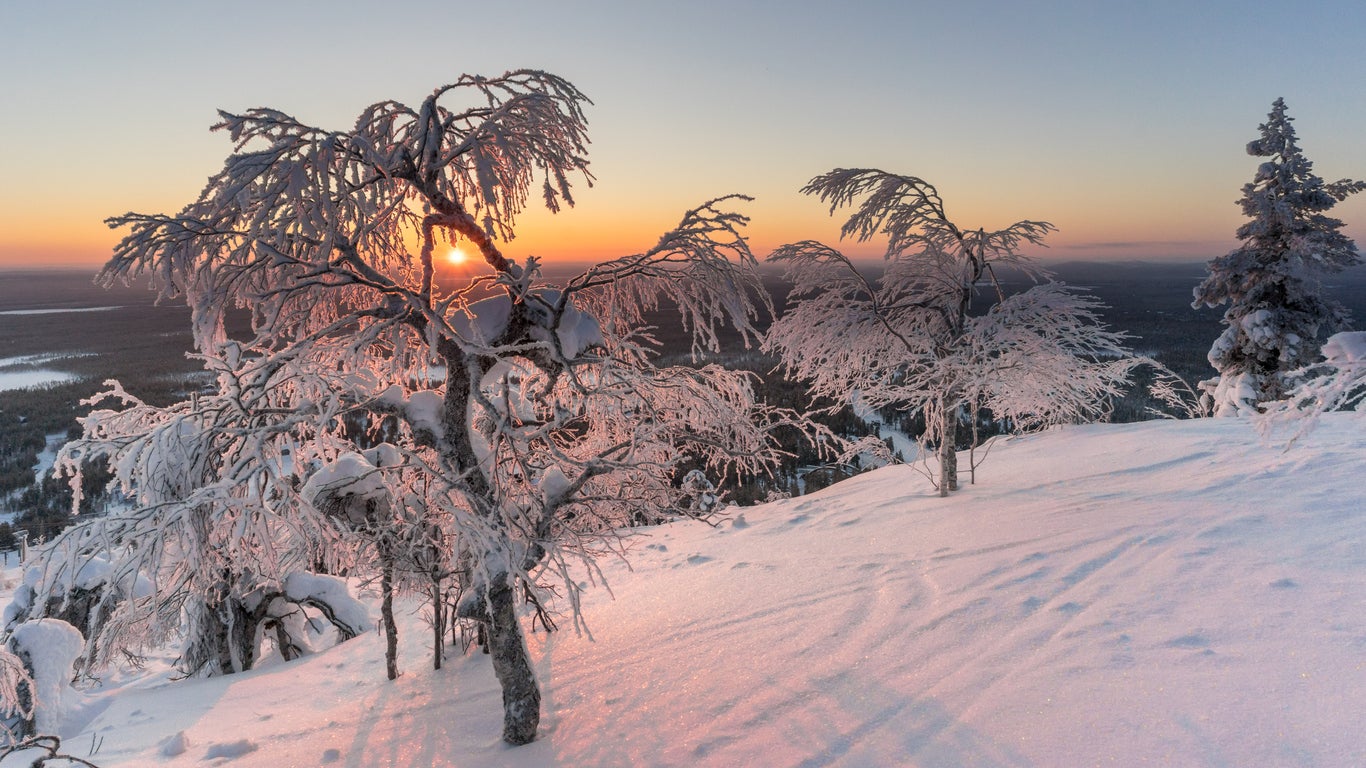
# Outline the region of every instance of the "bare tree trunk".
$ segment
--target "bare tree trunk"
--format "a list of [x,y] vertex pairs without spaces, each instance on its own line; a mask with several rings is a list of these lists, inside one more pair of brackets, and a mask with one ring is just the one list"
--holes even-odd
[[488,588],[487,601],[489,636],[492,664],[502,689],[504,712],[503,740],[512,745],[526,745],[535,739],[540,713],[540,694],[516,614],[514,592],[506,574],[500,574]]
[[393,609],[394,586],[393,582],[394,564],[394,556],[391,545],[382,537],[379,546],[381,561],[381,590],[382,594],[381,611],[386,643],[385,657],[387,680],[395,680],[398,674],[397,667],[397,646],[398,634]]
[[939,448],[940,470],[940,477],[939,488],[941,497],[945,497],[952,491],[958,491],[956,438],[958,426],[958,406],[943,408],[941,430],[941,439]]
[[445,566],[447,559],[442,547],[443,537],[439,527],[429,520],[426,524],[426,541],[423,549],[426,568],[430,580],[433,640],[433,669],[439,671],[442,667],[444,658],[446,621],[444,583],[450,575]]
[[[450,589],[443,596],[446,612],[445,625],[451,633],[448,643],[453,646],[461,647],[461,653],[468,652],[469,644],[465,641],[466,633],[466,627],[459,620]],[[456,594],[460,594],[457,589]]]
[[[501,688],[504,708],[503,741],[515,746],[527,744],[535,739],[540,713],[540,694],[515,610],[515,600],[509,574],[505,572],[494,575],[489,584],[480,590],[480,607],[471,604],[469,618],[482,618],[487,631],[487,648]],[[444,434],[438,445],[444,461],[453,468],[479,468],[479,461],[473,446],[470,424],[470,389],[491,366],[487,360],[468,360],[456,343],[444,338],[438,341],[438,351],[447,363],[446,386],[442,415]],[[467,494],[486,500],[491,508],[497,503],[488,479],[481,470],[466,474]],[[499,338],[505,343],[519,338],[529,323],[527,316],[519,311],[510,318],[508,327]],[[487,616],[477,616],[476,612],[487,612]]]
[[260,621],[235,597],[229,596],[216,604],[210,605],[207,613],[209,626],[202,630],[214,637],[214,651],[218,674],[225,675],[252,669],[256,658],[256,630]]
[[444,603],[442,598],[441,581],[433,579],[431,598],[433,639],[433,669],[439,671],[442,667],[444,648],[444,634],[445,624]]
[[251,669],[256,659],[256,633],[265,611],[249,611],[240,599],[231,595],[229,585],[224,581],[208,595],[201,597],[199,603],[193,606],[186,645],[179,663],[184,672],[190,675],[205,673],[211,676],[226,675]]
[[975,449],[979,443],[979,418],[980,414],[979,407],[975,399],[970,413],[971,423],[971,438],[969,450],[969,483],[975,486],[975,474],[977,463],[975,456]]

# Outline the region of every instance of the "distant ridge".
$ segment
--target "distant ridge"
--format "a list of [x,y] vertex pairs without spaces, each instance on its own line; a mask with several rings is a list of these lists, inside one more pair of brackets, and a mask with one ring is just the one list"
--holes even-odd
[[1171,271],[1194,270],[1202,272],[1206,269],[1206,261],[1164,261],[1135,259],[1113,260],[1095,260],[1073,259],[1064,261],[1041,260],[1042,264],[1050,270],[1058,271],[1091,270],[1158,270]]

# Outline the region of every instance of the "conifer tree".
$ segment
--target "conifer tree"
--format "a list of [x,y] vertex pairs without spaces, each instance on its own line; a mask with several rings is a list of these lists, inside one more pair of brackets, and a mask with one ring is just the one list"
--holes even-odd
[[1345,308],[1323,296],[1321,278],[1362,262],[1353,241],[1340,232],[1344,222],[1326,215],[1336,203],[1366,188],[1366,182],[1348,180],[1326,183],[1312,171],[1312,165],[1300,149],[1283,99],[1277,98],[1266,122],[1260,126],[1261,136],[1247,145],[1248,154],[1269,159],[1258,167],[1253,180],[1244,186],[1240,205],[1249,220],[1236,231],[1242,246],[1208,263],[1209,276],[1195,289],[1193,307],[1227,305],[1223,320],[1225,329],[1207,355],[1218,376],[1200,383],[1216,415],[1230,416],[1259,410],[1260,404],[1281,399],[1287,391],[1287,373],[1313,362],[1321,336],[1342,329],[1349,320]]

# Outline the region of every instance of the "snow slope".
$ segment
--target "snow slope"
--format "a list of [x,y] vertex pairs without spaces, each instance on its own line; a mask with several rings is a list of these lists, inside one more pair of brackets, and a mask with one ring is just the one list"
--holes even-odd
[[1362,422],[1334,415],[1289,452],[1259,442],[1248,424],[1231,419],[1074,427],[1009,442],[994,449],[975,486],[941,501],[913,467],[884,468],[807,497],[751,508],[715,529],[693,523],[659,527],[636,539],[632,565],[606,564],[612,590],[592,590],[586,608],[593,638],[564,631],[530,637],[545,691],[541,739],[515,750],[499,743],[499,694],[485,656],[453,658],[443,671],[430,671],[415,606],[404,627],[400,680],[384,681],[381,642],[374,632],[319,655],[229,678],[169,683],[151,677],[92,693],[66,724],[67,745],[103,766],[1089,766],[1366,766],[1366,492],[1361,483],[1366,437]]

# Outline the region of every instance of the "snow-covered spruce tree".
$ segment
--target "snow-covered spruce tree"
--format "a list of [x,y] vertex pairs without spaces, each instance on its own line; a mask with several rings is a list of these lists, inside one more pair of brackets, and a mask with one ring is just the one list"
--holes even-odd
[[857,399],[868,408],[892,407],[921,414],[927,426],[921,445],[936,448],[939,462],[936,485],[942,496],[956,489],[960,420],[981,411],[1017,430],[1102,418],[1139,361],[1123,347],[1124,335],[1107,330],[1095,314],[1100,303],[1049,281],[1008,296],[996,276],[998,268],[1011,268],[1038,282],[1048,274],[1019,250],[1023,244],[1039,244],[1053,227],[1046,222],[1022,221],[1000,231],[964,230],[948,219],[936,188],[919,178],[865,169],[837,169],[814,179],[801,190],[831,204],[831,212],[857,202],[858,208],[842,227],[842,236],[865,241],[880,235],[888,238],[882,274],[870,278],[839,250],[811,240],[780,247],[769,259],[784,264],[791,287],[787,310],[768,332],[764,349],[778,354],[786,370],[809,383],[812,394],[834,399],[838,407]]
[[[504,702],[504,740],[519,745],[535,738],[540,698],[516,612],[517,599],[562,600],[578,625],[578,566],[592,570],[595,556],[619,550],[619,525],[688,512],[693,501],[673,471],[686,461],[714,475],[764,469],[782,455],[770,430],[800,419],[756,403],[749,376],[715,367],[655,367],[643,315],[665,302],[679,309],[697,350],[715,348],[723,324],[754,340],[753,321],[767,301],[730,197],[695,207],[653,247],[551,283],[534,257],[515,264],[500,251],[535,184],[549,210],[570,202],[571,177],[587,175],[585,97],[570,83],[541,71],[517,71],[493,78],[466,76],[437,90],[415,109],[390,100],[366,108],[351,131],[325,132],[269,108],[224,115],[221,125],[238,145],[198,198],[176,215],[126,214],[110,224],[131,229],[102,274],[107,281],[150,275],[165,297],[183,296],[192,309],[197,348],[218,379],[213,391],[161,410],[139,403],[94,414],[67,454],[69,467],[88,454],[105,454],[140,505],[130,513],[72,528],[66,553],[105,552],[121,570],[153,574],[156,592],[105,622],[110,643],[131,641],[114,629],[171,620],[166,604],[220,601],[212,586],[244,579],[227,561],[287,578],[295,562],[366,567],[355,529],[439,526],[449,572],[465,595],[458,612],[484,623]],[[456,239],[479,252],[486,270],[470,279],[438,272],[437,248]],[[396,420],[381,444],[360,440],[348,425],[356,414],[382,414]],[[234,305],[250,312],[251,338],[228,339],[223,316]]]
[[1312,172],[1312,164],[1301,152],[1283,99],[1276,100],[1259,137],[1247,145],[1248,154],[1269,159],[1259,165],[1253,180],[1244,186],[1239,204],[1249,220],[1236,231],[1242,246],[1208,263],[1209,276],[1194,290],[1194,308],[1227,305],[1222,322],[1226,327],[1207,355],[1218,376],[1200,383],[1215,415],[1229,416],[1258,411],[1264,403],[1282,398],[1287,392],[1286,373],[1313,363],[1321,336],[1343,328],[1348,318],[1343,306],[1323,297],[1322,277],[1362,262],[1353,241],[1340,232],[1344,223],[1326,214],[1341,200],[1366,188],[1366,182],[1346,180],[1328,183]]

